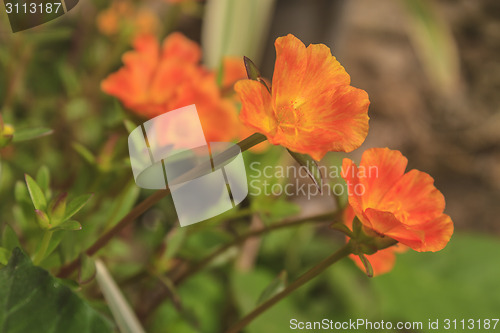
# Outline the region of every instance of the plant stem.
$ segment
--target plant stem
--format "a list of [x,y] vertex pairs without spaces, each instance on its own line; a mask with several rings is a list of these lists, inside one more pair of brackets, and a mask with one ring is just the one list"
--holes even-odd
[[[164,190],[159,190],[148,197],[136,206],[112,228],[103,235],[91,246],[85,251],[86,256],[91,256],[101,249],[103,247],[115,236],[129,224],[131,223],[145,212],[160,200],[170,194],[170,190],[168,188]],[[242,152],[266,140],[265,136],[259,133],[255,133],[236,144],[240,147]],[[195,167],[172,181],[172,183],[181,183],[200,176],[200,172],[206,171],[206,165],[199,165],[201,166]],[[57,276],[60,278],[66,278],[80,266],[80,255],[78,258],[63,266]],[[219,160],[224,161],[234,157],[234,149],[230,148],[216,156]]]
[[336,252],[316,265],[285,288],[285,289],[257,307],[250,313],[229,329],[226,333],[238,333],[251,322],[261,314],[278,302],[303,285],[320,274],[333,264],[336,262],[352,253],[351,243],[346,244]]
[[272,231],[299,225],[311,222],[318,222],[333,221],[340,216],[339,210],[308,217],[302,218],[292,221],[287,221],[275,224],[256,230],[247,233],[237,237],[231,242],[224,245],[202,260],[193,266],[173,280],[176,285],[180,283],[190,276],[198,272],[209,264],[220,255],[232,247],[242,243],[248,239],[259,236]]
[[[337,210],[331,212],[320,214],[313,216],[302,218],[292,221],[288,221],[277,223],[267,227],[252,231],[237,237],[233,241],[222,246],[200,261],[190,266],[172,278],[174,285],[178,285],[210,264],[214,260],[229,249],[242,243],[249,238],[257,237],[261,235],[269,232],[303,224],[313,222],[329,222],[338,219],[342,213],[342,211]],[[169,296],[167,292],[159,291],[154,297],[147,309],[146,313],[153,313],[156,308]]]
[[45,230],[39,248],[37,252],[33,258],[33,264],[35,265],[39,265],[44,258],[46,253],[49,246],[53,231]]

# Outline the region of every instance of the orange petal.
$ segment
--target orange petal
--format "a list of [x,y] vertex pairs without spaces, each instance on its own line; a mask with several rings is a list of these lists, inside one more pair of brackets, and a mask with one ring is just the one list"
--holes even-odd
[[228,87],[234,84],[238,80],[247,78],[246,68],[242,57],[231,57],[227,56],[223,58],[223,87]]
[[329,151],[351,151],[359,147],[363,142],[368,132],[368,124],[369,118],[367,114],[369,103],[368,97],[365,91],[349,86],[341,86],[336,89],[307,100],[301,105],[295,105],[291,104],[287,107],[283,106],[275,111],[278,126],[278,130],[274,140],[276,144],[281,144],[296,152],[309,154],[318,161]]
[[386,148],[373,148],[367,150],[363,153],[359,172],[360,180],[365,192],[363,196],[363,209],[370,207],[375,209],[384,196],[403,175],[407,165],[407,160],[399,151]]
[[134,38],[134,51],[130,51],[124,54],[123,59],[125,66],[102,81],[101,88],[103,91],[120,99],[127,107],[132,108],[138,104],[144,103],[148,97],[148,88],[158,62],[159,52],[159,46],[155,37],[150,35],[145,35]]
[[186,62],[193,63],[198,63],[201,58],[201,50],[198,44],[184,36],[183,34],[178,32],[174,32],[169,35],[165,40],[163,45],[162,58],[165,59],[172,59],[170,58],[180,59]]
[[98,29],[102,34],[110,36],[116,34],[119,29],[119,18],[116,12],[109,8],[100,12],[97,17],[96,22]]
[[237,111],[235,106],[227,100],[220,99],[214,102],[210,101],[201,102],[197,104],[197,107],[205,136],[207,142],[221,142],[233,140],[237,135],[238,126]]
[[453,223],[450,217],[446,214],[442,214],[437,218],[422,225],[417,226],[416,229],[421,230],[425,232],[425,236],[424,241],[421,247],[414,250],[418,251],[430,251],[434,252],[443,249],[449,241],[453,233],[454,229]]
[[350,229],[352,229],[352,225],[355,215],[356,217],[355,212],[351,205],[348,204],[343,211],[342,216],[343,223]]
[[330,91],[341,85],[349,85],[350,78],[346,71],[332,55],[330,50],[326,45],[320,44],[312,44],[307,47],[297,38],[290,34],[283,37],[277,38],[275,44],[277,54],[273,79],[273,96],[275,97],[273,105],[276,111],[281,105],[287,105],[291,102],[300,104],[306,99],[314,99],[325,92]]
[[280,105],[286,105],[290,103],[290,99],[294,99],[300,96],[302,88],[301,82],[305,72],[307,64],[307,57],[305,45],[293,35],[290,34],[286,36],[277,38],[275,42],[276,54],[276,59],[272,82],[273,105],[275,109]]
[[[259,82],[251,80],[239,80],[235,86],[235,90],[238,94],[242,102],[242,108],[240,114],[240,120],[246,125],[255,131],[262,133],[267,136],[271,140],[276,131],[276,122],[271,105],[271,96],[265,87]],[[270,141],[272,144],[277,144],[271,141]]]
[[382,211],[375,209],[369,208],[364,211],[364,213],[371,224],[371,229],[382,235],[388,236],[414,249],[417,249],[421,247],[424,241],[425,233],[421,230],[412,229],[402,223],[396,217],[393,213]]
[[307,58],[307,66],[303,77],[301,83],[303,90],[303,94],[305,98],[313,98],[326,92],[337,88],[338,86],[350,84],[350,76],[332,54],[330,48],[323,44],[311,44],[306,48]]
[[150,10],[145,8],[138,9],[138,11],[134,19],[134,23],[135,33],[140,34],[155,34],[159,29],[160,23],[158,17],[154,12]]
[[384,196],[377,207],[378,209],[393,212],[404,223],[408,225],[416,225],[436,218],[441,215],[445,207],[445,200],[443,195],[434,186],[434,179],[426,173],[416,170],[413,170],[403,175],[391,188]]
[[358,169],[356,165],[352,160],[345,158],[342,165],[342,176],[346,182],[347,186],[348,194],[349,205],[353,210],[360,220],[368,227],[370,226],[368,221],[364,218],[363,211],[362,199],[363,189],[360,184],[359,174]]
[[[175,104],[175,100],[178,99],[181,94],[192,91],[194,89],[201,89],[204,82],[204,80],[198,69],[195,65],[187,63],[183,63],[173,60],[163,60],[156,69],[154,77],[151,81],[149,89],[149,100],[153,103],[163,103],[168,102],[171,104]],[[187,100],[185,105],[189,105],[194,103],[194,100]],[[191,84],[193,80],[198,81],[197,83]],[[215,80],[213,83],[215,87]]]
[[[406,251],[407,247],[398,243],[398,244],[382,250],[377,251],[375,254],[369,255],[365,255],[369,261],[373,269],[374,275],[375,276],[387,273],[393,268],[395,261],[395,253],[398,253]],[[352,229],[353,220],[355,216],[355,212],[351,205],[347,205],[343,212],[343,221],[349,229]],[[364,271],[365,268],[359,256],[355,255],[348,256],[353,260],[360,269]],[[348,241],[350,237],[346,237],[346,241]],[[351,161],[346,159],[344,160]]]

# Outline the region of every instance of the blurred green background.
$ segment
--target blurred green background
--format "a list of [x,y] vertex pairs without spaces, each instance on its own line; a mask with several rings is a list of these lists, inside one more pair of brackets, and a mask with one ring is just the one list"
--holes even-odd
[[[25,172],[41,181],[46,170],[50,173],[49,197],[67,191],[71,198],[88,192],[95,195],[76,217],[84,225],[82,231],[59,231],[56,237],[57,247],[41,266],[55,274],[62,264],[75,258],[151,192],[135,187],[127,158],[127,130],[123,119],[138,125],[141,121],[100,90],[100,81],[121,66],[121,55],[130,48],[131,37],[139,29],[150,31],[162,38],[171,31],[180,31],[202,45],[204,65],[217,71],[224,55],[253,58],[267,78],[272,78],[275,38],[291,32],[305,43],[325,43],[351,75],[353,85],[370,93],[370,132],[364,145],[350,155],[331,153],[320,163],[339,166],[344,155],[357,160],[365,149],[372,147],[399,149],[409,160],[409,167],[430,173],[447,199],[446,212],[455,222],[455,233],[446,249],[436,253],[407,252],[399,255],[391,273],[369,279],[346,258],[255,320],[245,332],[290,332],[290,319],[305,321],[364,319],[371,320],[423,322],[423,332],[429,332],[428,320],[494,319],[500,317],[500,261],[500,204],[500,3],[496,0],[348,0],[264,0],[254,1],[222,0],[169,2],[163,0],[125,1],[128,10],[106,18],[113,3],[82,0],[75,9],[61,18],[28,31],[12,34],[5,13],[0,11],[0,108],[3,121],[19,132],[27,128],[51,128],[54,133],[31,141],[17,142],[0,149],[0,224],[3,248],[10,250],[19,243],[30,256],[36,251],[41,236],[24,182]],[[192,265],[248,229],[333,210],[337,202],[327,195],[308,200],[302,197],[260,196],[250,196],[241,209],[187,228],[178,228],[171,199],[163,199],[98,253],[127,298],[147,332],[222,332],[255,307],[260,296],[285,271],[289,282],[340,247],[345,239],[328,228],[328,223],[307,224],[273,232],[227,250],[206,268],[172,287],[168,282],[178,274],[175,268]],[[94,279],[72,289],[107,317],[113,318]],[[246,164],[259,160],[264,165],[294,163],[278,146],[263,153],[245,152]],[[275,179],[277,183],[296,179]]]

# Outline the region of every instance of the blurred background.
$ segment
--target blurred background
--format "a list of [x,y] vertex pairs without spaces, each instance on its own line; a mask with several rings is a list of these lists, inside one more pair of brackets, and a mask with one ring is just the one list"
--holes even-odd
[[[54,273],[61,264],[72,259],[132,208],[137,201],[151,193],[135,187],[128,164],[125,119],[137,124],[142,121],[100,90],[100,81],[122,66],[121,57],[137,33],[154,33],[160,40],[173,31],[180,31],[201,45],[204,65],[217,73],[225,56],[247,56],[254,60],[266,78],[272,79],[275,57],[274,40],[291,32],[305,43],[325,43],[350,74],[353,86],[366,90],[370,97],[370,133],[361,148],[350,154],[330,153],[320,164],[338,166],[346,155],[358,162],[365,148],[386,147],[399,150],[409,159],[409,167],[430,173],[447,200],[446,212],[455,222],[455,234],[447,247],[438,253],[409,252],[398,255],[394,271],[370,280],[348,260],[344,260],[258,318],[245,332],[290,332],[289,319],[303,321],[365,319],[375,321],[422,321],[428,333],[427,320],[499,318],[500,296],[497,285],[500,274],[500,49],[500,2],[496,0],[212,0],[80,1],[77,7],[62,18],[24,32],[11,34],[5,13],[0,13],[0,108],[3,121],[16,129],[41,127],[53,129],[53,134],[33,141],[15,143],[0,149],[0,224],[4,235],[13,230],[28,253],[36,248],[38,233],[31,206],[17,192],[25,172],[34,176],[43,164],[50,170],[52,192],[95,193],[94,201],[78,215],[85,228],[79,233],[66,232],[57,250],[43,265]],[[336,202],[327,196],[307,200],[301,197],[290,198],[253,196],[246,203],[247,214],[232,213],[189,228],[178,229],[170,199],[164,199],[99,253],[110,269],[148,332],[221,332],[255,307],[263,291],[286,274],[291,281],[342,245],[344,238],[329,229],[327,224],[307,225],[276,231],[228,250],[206,269],[175,286],[173,301],[170,288],[157,276],[173,277],[178,263],[195,263],[243,230],[333,209]],[[264,152],[246,152],[247,162],[258,161],[264,164],[293,164],[278,146]],[[110,315],[95,281],[81,286],[79,292],[99,310]],[[180,244],[164,256],[174,237]],[[163,267],[153,275],[150,267]]]

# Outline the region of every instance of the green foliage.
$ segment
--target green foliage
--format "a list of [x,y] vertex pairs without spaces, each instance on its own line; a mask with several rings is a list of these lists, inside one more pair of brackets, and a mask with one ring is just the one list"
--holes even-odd
[[8,261],[8,260],[10,256],[11,251],[8,250],[8,249],[0,247],[0,266],[3,265],[7,265]]
[[97,164],[96,163],[96,159],[91,151],[83,145],[79,143],[76,142],[72,144],[73,148],[83,159],[91,165]]
[[47,166],[43,165],[38,171],[36,177],[36,183],[39,184],[39,185],[46,197],[50,197],[50,172]]
[[20,244],[19,239],[17,235],[10,225],[6,224],[3,230],[2,237],[2,246],[10,251],[11,251],[16,247],[20,247]]
[[[51,230],[82,230],[81,223],[70,219],[86,205],[92,196],[92,194],[87,194],[78,196],[71,200],[67,204],[67,193],[62,193],[55,197],[47,204],[47,198],[45,193],[49,194],[52,192],[49,187],[50,177],[49,170],[45,167],[41,167],[37,175],[37,178],[40,185],[29,175],[25,175],[26,183],[31,200],[35,209],[35,215],[37,223],[42,229]],[[16,184],[16,197],[19,203],[25,201],[25,191],[21,186]],[[18,213],[22,216],[22,211]]]
[[287,284],[287,275],[286,271],[282,271],[263,291],[260,296],[257,302],[257,306],[263,303],[274,296],[275,295],[284,290]]
[[92,194],[87,194],[85,195],[81,195],[75,198],[69,202],[66,210],[64,216],[63,220],[65,221],[69,219],[79,211],[85,206],[92,196]]
[[498,278],[500,274],[500,265],[490,255],[500,253],[500,245],[497,239],[479,235],[459,235],[454,236],[446,248],[438,253],[424,253],[410,252],[399,256],[394,270],[390,273],[373,279],[373,286],[378,302],[380,314],[388,318],[395,318],[408,320],[435,319],[464,319],[497,318],[500,305],[500,290],[498,286]]
[[300,206],[297,204],[289,201],[284,197],[279,197],[276,199],[267,197],[263,197],[259,200],[252,201],[252,210],[259,213],[262,219],[266,222],[270,223],[280,221],[286,218],[296,215],[300,212]]
[[28,175],[25,175],[25,178],[29,193],[34,206],[36,210],[45,211],[47,207],[47,201],[43,192],[40,187],[32,177]]
[[16,129],[16,130],[13,137],[13,141],[14,143],[26,141],[35,139],[52,134],[53,132],[54,131],[48,128],[33,128],[31,129]]
[[113,328],[109,321],[103,317],[94,310],[60,281],[41,268],[33,266],[29,259],[20,249],[16,247],[7,266],[0,270],[0,310],[0,331],[4,333],[47,332],[61,333],[74,332],[84,333],[103,332],[112,332]]
[[221,323],[220,319],[224,309],[225,294],[227,291],[227,286],[219,279],[212,274],[206,273],[202,273],[195,276],[179,287],[177,291],[182,303],[182,308],[179,312],[169,301],[162,305],[152,317],[150,326],[146,327],[147,331],[153,333],[174,332],[181,333],[210,332],[222,332]]

